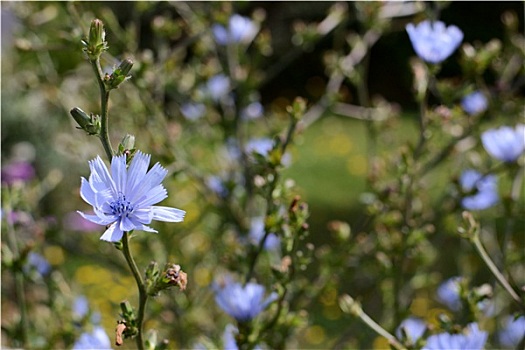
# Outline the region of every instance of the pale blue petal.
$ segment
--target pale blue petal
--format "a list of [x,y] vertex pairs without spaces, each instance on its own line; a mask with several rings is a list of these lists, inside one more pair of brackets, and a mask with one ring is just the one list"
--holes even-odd
[[130,218],[137,226],[137,223],[144,224],[150,224],[153,218],[153,214],[152,210],[148,208],[149,209],[135,209],[132,214]]
[[107,188],[111,188],[115,193],[117,193],[115,184],[111,177],[107,168],[100,157],[101,156],[96,156],[98,157],[89,162],[90,167],[92,174],[93,183],[92,184],[94,188],[98,191],[103,190]]
[[128,200],[133,203],[139,203],[145,200],[146,197],[149,197],[149,192],[155,187],[161,184],[161,183],[166,176],[168,172],[157,162],[144,177],[141,183],[134,189],[133,193],[129,193],[130,196]]
[[88,181],[84,178],[82,176],[81,181],[81,185],[80,194],[82,199],[89,204],[93,206],[95,205],[95,193],[92,188]]
[[135,202],[136,206],[140,207],[141,208],[145,208],[158,203],[164,199],[168,197],[167,192],[163,185],[157,185],[157,186],[151,189],[139,200]]
[[112,223],[118,220],[119,218],[119,216],[114,214],[105,214],[108,212],[104,212],[95,207],[94,206],[94,211],[97,216],[106,222],[106,224]]
[[[95,193],[95,206],[93,206],[97,208],[101,208],[105,205],[103,204],[108,204],[112,202],[117,199],[114,197],[114,193],[111,189],[106,189],[106,190]],[[109,212],[106,207],[104,212]]]
[[119,228],[119,224],[120,223],[116,222],[109,226],[109,227],[100,238],[100,240],[102,240],[110,242],[116,242],[120,241],[123,235],[123,231]]
[[176,208],[160,206],[153,206],[151,208],[154,220],[169,222],[182,222],[185,215],[185,211]]
[[125,193],[126,189],[127,182],[126,155],[122,155],[120,156],[113,156],[111,164],[111,174],[117,190],[117,194],[121,193]]
[[123,231],[128,232],[136,228],[136,227],[130,219],[126,216],[122,216],[120,222],[120,229]]
[[110,223],[96,215],[92,215],[86,214],[80,211],[77,211],[77,213],[81,215],[83,218],[96,224],[102,225],[106,225]]
[[140,151],[137,151],[132,160],[130,166],[128,170],[128,178],[127,182],[126,193],[128,196],[136,191],[136,187],[140,186],[147,172],[148,167],[150,162],[150,155],[146,155]]

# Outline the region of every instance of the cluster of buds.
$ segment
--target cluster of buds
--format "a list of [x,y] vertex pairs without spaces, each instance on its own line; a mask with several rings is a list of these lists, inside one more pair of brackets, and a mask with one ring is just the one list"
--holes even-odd
[[90,135],[99,135],[101,128],[101,121],[99,116],[91,113],[89,116],[81,109],[76,107],[72,109],[71,108],[70,113],[79,126],[77,129],[81,129],[85,131]]
[[128,301],[124,301],[120,303],[122,313],[121,314],[122,319],[117,322],[116,331],[115,329],[116,337],[115,343],[118,347],[123,344],[123,339],[131,338],[136,336],[139,331],[137,324],[137,318],[134,310]]
[[155,261],[151,262],[146,271],[146,289],[149,296],[156,296],[163,290],[168,289],[177,285],[182,292],[186,289],[187,281],[187,274],[181,270],[180,265],[167,263],[162,273],[159,270],[158,265]]

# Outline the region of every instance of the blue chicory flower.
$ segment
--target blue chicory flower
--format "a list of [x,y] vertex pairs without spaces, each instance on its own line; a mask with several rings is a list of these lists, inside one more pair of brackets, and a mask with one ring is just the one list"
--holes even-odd
[[103,327],[99,326],[95,326],[91,332],[84,332],[75,343],[73,346],[73,350],[88,349],[105,349],[103,350],[111,349],[111,342]]
[[437,290],[437,297],[440,302],[444,304],[449,308],[454,311],[458,311],[461,307],[460,290],[460,284],[462,280],[462,277],[457,276],[448,279],[439,286]]
[[[225,328],[223,335],[223,349],[226,350],[237,350],[239,349],[236,342],[235,337],[236,334],[238,334],[238,328],[231,324],[228,324]],[[261,350],[261,348],[258,344],[254,348],[254,350]]]
[[227,278],[222,285],[215,284],[214,287],[216,295],[215,299],[220,308],[239,322],[244,322],[252,320],[254,318],[266,308],[269,304],[277,299],[277,294],[273,293],[264,300],[265,287],[255,283],[247,283],[244,287],[242,284],[234,282]]
[[407,336],[414,344],[418,339],[422,337],[427,327],[425,322],[419,318],[413,317],[409,317],[401,322],[400,326],[396,330],[396,335],[399,340],[403,338],[402,330],[404,329],[404,331]]
[[497,187],[497,178],[493,175],[484,175],[474,170],[470,169],[463,172],[460,177],[460,184],[464,192],[470,192],[474,190],[478,191],[472,195],[467,196],[463,198],[461,203],[464,208],[468,210],[483,210],[491,207],[498,203],[499,197]]
[[255,23],[248,18],[237,14],[234,14],[229,18],[228,29],[219,24],[214,24],[212,27],[212,32],[216,41],[220,45],[226,45],[234,43],[250,43],[257,33],[258,29]]
[[206,107],[204,104],[200,103],[184,103],[180,108],[180,110],[183,116],[188,120],[194,121],[199,119],[204,115],[206,111]]
[[497,129],[491,129],[484,132],[481,136],[482,143],[485,149],[492,157],[505,162],[513,162],[525,151],[525,124],[518,124],[514,129],[508,126],[503,126]]
[[488,105],[488,101],[484,94],[480,91],[475,91],[463,97],[461,104],[462,108],[470,115],[474,115],[482,113],[487,109]]
[[273,147],[273,140],[269,138],[258,138],[256,139],[252,139],[247,142],[245,146],[245,151],[249,154],[254,152],[262,155],[267,156],[272,149]]
[[422,59],[427,62],[436,64],[441,62],[448,58],[457,48],[463,40],[463,33],[459,28],[453,25],[446,27],[445,23],[438,21],[433,22],[426,20],[416,25],[411,23],[406,26],[406,30],[408,34],[413,47],[418,56]]
[[111,164],[111,175],[99,156],[93,160],[89,162],[91,173],[88,182],[84,177],[82,180],[80,193],[83,200],[92,205],[96,215],[88,215],[78,211],[81,216],[99,225],[110,225],[99,239],[112,242],[118,242],[122,237],[124,231],[139,230],[153,232],[158,232],[148,226],[152,220],[171,222],[182,222],[186,211],[174,208],[154,205],[167,197],[167,191],[161,183],[168,173],[158,162],[148,171],[151,156],[138,151],[133,158],[128,169],[126,167],[126,155],[113,157]]
[[503,328],[498,332],[498,337],[500,344],[504,346],[512,349],[516,348],[525,335],[525,315],[515,319],[514,317],[508,316],[505,320]]
[[230,83],[230,79],[226,76],[222,74],[219,74],[212,77],[207,81],[206,86],[206,90],[209,95],[211,99],[217,102],[227,95],[231,88]]
[[484,346],[488,337],[488,333],[484,331],[481,331],[476,323],[470,323],[463,332],[458,334],[442,333],[430,336],[427,340],[426,344],[423,348],[423,350],[481,350]]
[[[252,219],[249,232],[249,238],[252,243],[256,245],[259,245],[264,236],[265,232],[265,228],[264,217],[257,217]],[[280,238],[273,233],[269,233],[265,241],[264,245],[264,249],[269,250],[277,250],[280,246]]]
[[38,253],[30,252],[27,257],[27,261],[24,267],[24,272],[28,273],[33,270],[35,270],[42,276],[47,276],[51,271],[51,266],[47,260],[43,256]]

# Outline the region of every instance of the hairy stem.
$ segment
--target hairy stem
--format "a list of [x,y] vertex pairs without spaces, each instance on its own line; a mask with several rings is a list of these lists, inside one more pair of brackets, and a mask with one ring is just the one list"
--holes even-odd
[[129,246],[129,237],[128,232],[124,232],[123,238],[122,239],[123,247],[122,251],[127,262],[136,281],[139,293],[139,306],[137,318],[137,322],[138,334],[136,338],[137,348],[140,350],[144,349],[143,335],[143,331],[142,327],[144,319],[144,315],[147,298],[146,288],[143,281],[136,264],[131,253]]

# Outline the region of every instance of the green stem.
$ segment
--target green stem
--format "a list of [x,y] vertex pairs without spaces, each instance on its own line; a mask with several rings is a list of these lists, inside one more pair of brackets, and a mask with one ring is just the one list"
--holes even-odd
[[110,161],[111,161],[114,153],[111,144],[109,137],[108,122],[108,112],[109,92],[106,87],[103,81],[103,73],[100,65],[100,61],[98,58],[94,61],[90,61],[93,69],[97,78],[97,81],[99,86],[101,103],[101,132],[99,136],[107,156]]
[[493,274],[502,287],[506,290],[514,301],[525,311],[525,305],[519,296],[496,266],[484,248],[480,239],[479,231],[472,234],[471,240],[474,244],[480,256]]
[[138,334],[136,340],[137,346],[139,350],[143,350],[144,348],[143,336],[143,331],[142,327],[144,318],[144,314],[147,298],[146,288],[143,281],[136,264],[131,253],[129,246],[129,237],[128,232],[124,232],[123,238],[122,239],[123,247],[122,251],[127,262],[136,281],[139,292],[139,306],[137,318],[137,322]]
[[[23,349],[27,347],[27,334],[29,327],[27,313],[27,307],[25,295],[24,278],[23,274],[20,270],[16,269],[14,270],[15,280],[15,291],[16,297],[20,310],[20,318],[19,331]],[[4,203],[4,208],[7,224],[7,240],[15,259],[20,259],[20,253],[17,244],[15,230],[12,222],[9,218],[12,212],[10,200],[6,200]]]

